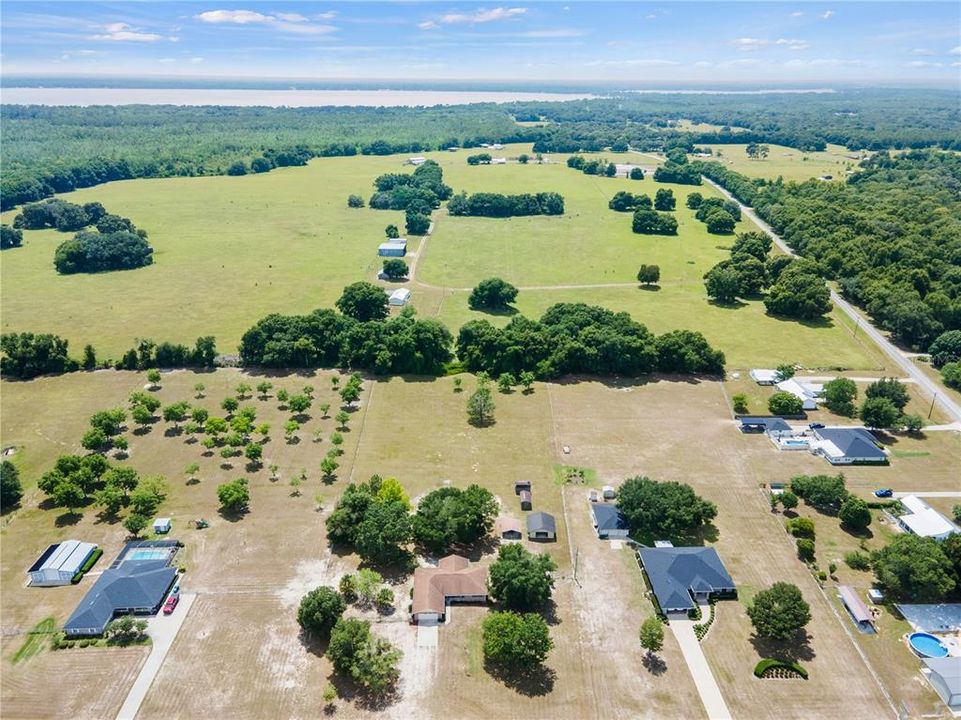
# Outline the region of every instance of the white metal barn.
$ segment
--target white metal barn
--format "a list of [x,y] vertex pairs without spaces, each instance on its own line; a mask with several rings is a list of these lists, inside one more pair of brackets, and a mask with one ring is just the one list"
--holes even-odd
[[61,543],[49,546],[41,556],[28,571],[31,586],[57,586],[70,584],[72,579],[95,550],[97,546],[92,543],[85,543],[75,540],[68,540]]
[[406,288],[400,288],[393,291],[390,295],[388,301],[391,306],[402,306],[407,304],[411,296],[411,291]]

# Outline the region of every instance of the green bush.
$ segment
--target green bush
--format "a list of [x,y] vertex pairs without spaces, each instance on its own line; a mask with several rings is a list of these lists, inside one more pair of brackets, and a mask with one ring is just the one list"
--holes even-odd
[[870,556],[866,553],[858,551],[854,551],[845,553],[844,560],[847,565],[853,569],[858,570],[868,570],[870,567]]
[[76,573],[71,580],[71,584],[78,584],[83,577],[96,563],[103,554],[103,550],[98,547],[93,552],[77,573]]
[[803,517],[798,517],[787,521],[785,525],[789,533],[795,537],[802,538],[808,538],[813,539],[815,536],[815,528],[814,523],[811,519]]
[[707,633],[715,618],[716,609],[714,600],[710,600],[710,605],[709,616],[705,622],[697,624],[694,627],[695,635],[700,642]]
[[815,556],[815,544],[813,540],[808,538],[799,538],[796,540],[797,552],[800,559],[806,562],[810,562],[814,560]]
[[784,669],[794,672],[804,679],[808,679],[808,673],[800,664],[773,659],[763,659],[754,667],[754,675],[759,678],[764,677],[765,673],[772,669]]

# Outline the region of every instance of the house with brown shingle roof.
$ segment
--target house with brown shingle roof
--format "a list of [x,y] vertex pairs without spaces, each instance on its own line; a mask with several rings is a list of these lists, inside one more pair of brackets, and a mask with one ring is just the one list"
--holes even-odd
[[458,555],[449,555],[439,560],[437,567],[418,567],[414,573],[414,584],[411,619],[414,624],[446,621],[446,606],[453,603],[487,603],[487,570],[475,564],[471,564],[466,557]]

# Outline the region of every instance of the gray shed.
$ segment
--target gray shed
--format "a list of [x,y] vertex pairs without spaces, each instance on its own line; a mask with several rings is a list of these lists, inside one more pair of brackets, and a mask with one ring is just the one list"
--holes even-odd
[[530,490],[521,490],[519,494],[520,498],[520,504],[521,510],[532,510],[532,496]]
[[544,540],[551,541],[556,540],[556,522],[553,515],[541,511],[533,513],[527,517],[527,527],[528,539],[533,540]]

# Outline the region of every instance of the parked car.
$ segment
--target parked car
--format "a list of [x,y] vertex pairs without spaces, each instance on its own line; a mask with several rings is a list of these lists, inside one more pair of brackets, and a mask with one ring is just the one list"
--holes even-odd
[[172,595],[168,597],[168,598],[163,607],[163,614],[170,615],[174,610],[179,602],[179,595]]
[[893,496],[893,490],[889,488],[881,488],[874,491],[874,495],[879,498],[888,498]]
[[813,422],[815,423],[809,423],[809,428],[812,429],[822,429],[826,426],[822,423]]
[[175,596],[179,596],[180,592],[180,588],[179,583],[175,584],[170,593],[170,595]]

